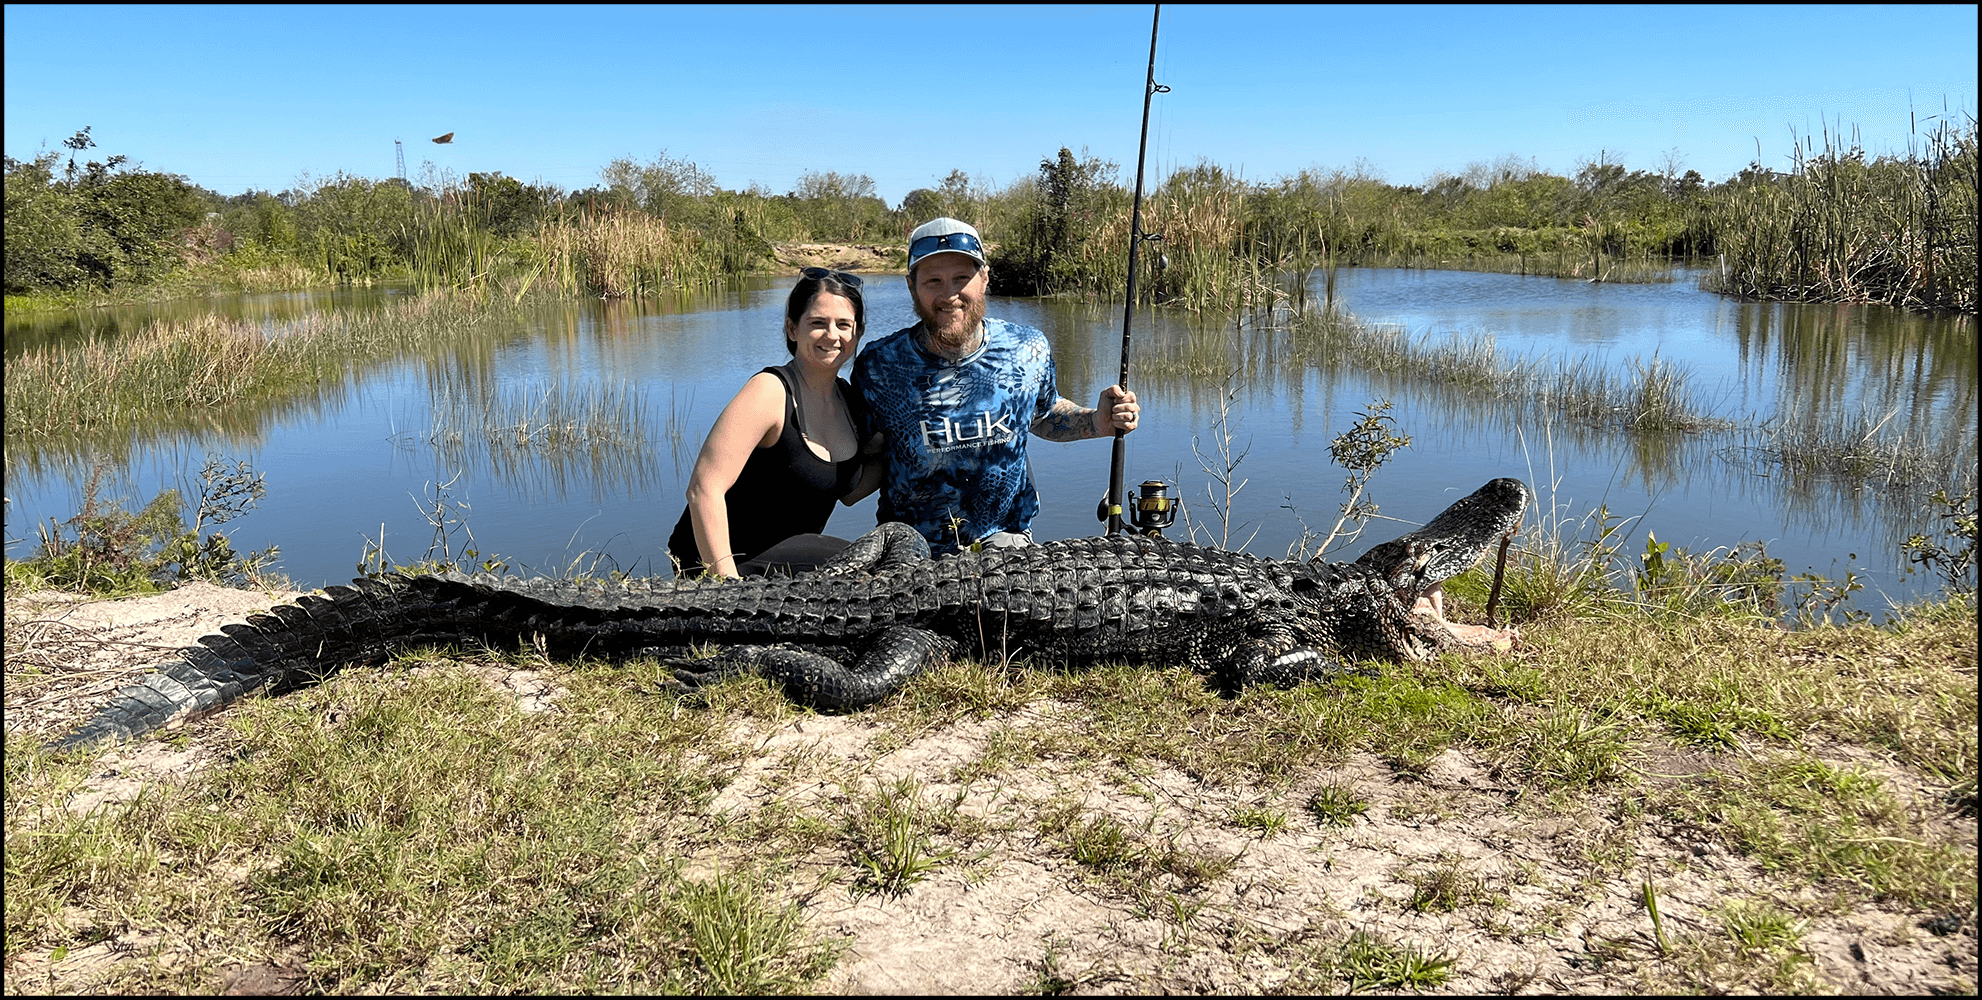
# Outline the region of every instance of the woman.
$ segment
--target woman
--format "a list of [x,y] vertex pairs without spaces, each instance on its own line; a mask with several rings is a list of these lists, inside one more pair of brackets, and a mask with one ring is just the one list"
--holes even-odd
[[836,500],[850,506],[879,486],[881,463],[862,461],[857,395],[837,373],[853,358],[864,328],[864,309],[858,276],[808,267],[788,298],[784,330],[791,361],[753,375],[720,415],[700,450],[687,491],[688,504],[668,543],[684,575],[704,571],[726,577],[808,569],[848,543],[821,535]]

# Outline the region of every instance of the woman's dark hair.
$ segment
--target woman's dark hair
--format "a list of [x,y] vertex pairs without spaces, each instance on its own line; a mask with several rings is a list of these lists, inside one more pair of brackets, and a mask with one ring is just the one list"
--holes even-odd
[[[822,292],[846,297],[853,307],[857,337],[865,334],[864,305],[859,285],[846,283],[829,273],[819,277],[801,277],[792,290],[788,298],[786,316],[788,324],[795,327],[814,298]],[[787,336],[786,341],[788,352],[795,354],[796,345],[794,340]]]

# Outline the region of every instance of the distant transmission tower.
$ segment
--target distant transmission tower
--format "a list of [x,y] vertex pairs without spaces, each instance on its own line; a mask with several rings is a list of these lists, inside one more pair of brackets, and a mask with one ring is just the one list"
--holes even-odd
[[410,188],[407,179],[402,140],[395,139],[395,150],[397,166],[397,175],[403,186]]

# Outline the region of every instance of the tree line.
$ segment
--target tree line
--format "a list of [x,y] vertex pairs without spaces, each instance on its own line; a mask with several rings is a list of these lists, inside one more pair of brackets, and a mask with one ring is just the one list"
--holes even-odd
[[[1066,147],[1042,158],[1036,173],[999,187],[957,169],[889,207],[866,175],[810,171],[782,195],[758,185],[731,190],[694,162],[662,153],[650,161],[614,160],[591,187],[573,192],[492,172],[427,177],[417,184],[337,173],[283,190],[225,196],[115,155],[76,162],[96,145],[87,127],[53,151],[5,163],[5,286],[8,294],[118,290],[188,279],[277,273],[296,283],[408,280],[453,284],[529,280],[594,294],[635,294],[770,269],[773,245],[802,241],[898,246],[913,226],[943,213],[972,220],[992,244],[997,291],[1010,294],[1078,293],[1118,297],[1124,284],[1131,196],[1116,164]],[[1943,123],[1905,153],[1873,157],[1826,134],[1822,148],[1802,145],[1789,171],[1755,165],[1712,183],[1669,152],[1656,169],[1633,169],[1605,152],[1560,175],[1513,156],[1407,185],[1388,184],[1369,163],[1255,181],[1205,160],[1157,177],[1144,202],[1145,231],[1159,233],[1145,290],[1151,300],[1226,308],[1271,294],[1275,275],[1338,265],[1452,266],[1617,281],[1645,265],[1710,267],[1709,283],[1728,294],[1976,311],[1976,124],[1970,119]]]

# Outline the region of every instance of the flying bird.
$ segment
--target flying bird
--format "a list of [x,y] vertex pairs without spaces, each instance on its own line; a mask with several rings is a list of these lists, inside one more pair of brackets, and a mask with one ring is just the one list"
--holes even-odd
[[448,144],[452,143],[455,132],[450,132],[431,140],[437,144]]

